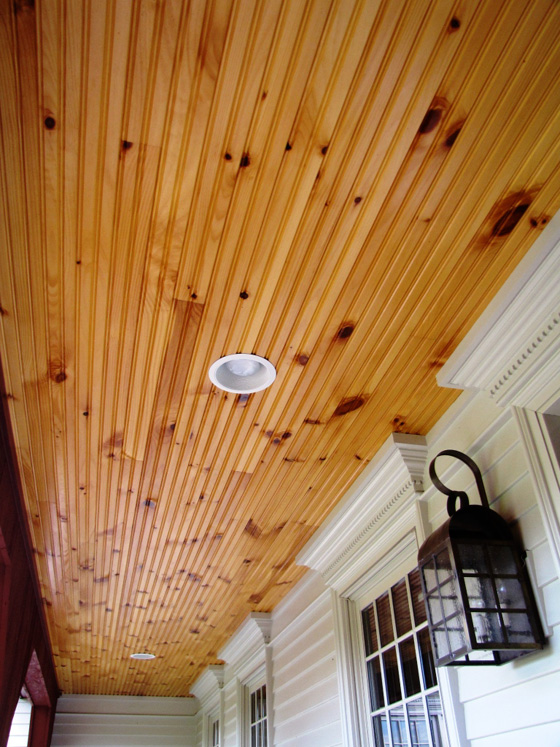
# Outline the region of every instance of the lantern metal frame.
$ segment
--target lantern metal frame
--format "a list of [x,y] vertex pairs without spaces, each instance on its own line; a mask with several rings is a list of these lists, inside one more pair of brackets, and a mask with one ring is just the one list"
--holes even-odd
[[[543,648],[545,639],[525,563],[526,554],[519,551],[509,525],[499,514],[490,509],[480,470],[472,459],[461,452],[452,449],[440,452],[430,463],[429,473],[435,488],[448,496],[447,509],[450,518],[423,543],[418,554],[421,581],[436,666],[457,665],[498,665]],[[435,473],[435,462],[439,456],[451,456],[465,463],[474,474],[482,505],[470,505],[467,493],[446,487]],[[459,499],[460,509],[455,508]]]

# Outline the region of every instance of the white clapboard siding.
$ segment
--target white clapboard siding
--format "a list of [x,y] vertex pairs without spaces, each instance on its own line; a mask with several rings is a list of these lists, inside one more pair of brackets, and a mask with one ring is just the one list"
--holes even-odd
[[[547,747],[560,747],[560,593],[560,587],[540,511],[531,481],[520,432],[511,412],[497,407],[483,394],[475,398],[464,395],[463,400],[468,405],[458,408],[457,417],[446,423],[445,428],[435,428],[429,443],[429,460],[444,448],[455,448],[470,453],[481,469],[491,507],[511,522],[515,534],[528,554],[528,564],[545,627],[550,637],[545,650],[503,666],[484,668],[482,677],[480,669],[465,667],[458,670],[459,698],[463,706],[469,747],[524,747],[529,744],[540,744]],[[448,468],[449,480],[439,469],[439,459],[437,472],[444,483],[466,489],[472,497],[477,495],[468,467]],[[432,531],[446,519],[445,498],[429,486],[426,492]]]
[[224,743],[224,747],[236,747],[237,743],[237,685],[235,679],[226,684],[224,692],[225,696],[224,711],[224,730],[225,734]]
[[196,726],[193,722],[195,717],[179,716],[146,716],[86,714],[60,714],[56,716],[51,745],[55,747],[115,747],[119,745],[130,747],[153,747],[157,745],[163,747],[184,747],[196,744]]
[[318,598],[304,612],[273,640],[274,723],[275,747],[310,747],[314,746],[333,747],[342,743],[333,618],[330,597],[328,593]]
[[199,712],[195,718],[196,721],[195,726],[195,745],[203,745],[203,719],[207,717],[203,712]]
[[12,721],[7,747],[27,747],[32,707],[32,703],[29,700],[19,699]]
[[195,706],[191,699],[157,698],[105,698],[101,696],[63,696],[59,701],[55,718],[51,746],[58,747],[155,747],[193,747],[197,744],[196,724]]

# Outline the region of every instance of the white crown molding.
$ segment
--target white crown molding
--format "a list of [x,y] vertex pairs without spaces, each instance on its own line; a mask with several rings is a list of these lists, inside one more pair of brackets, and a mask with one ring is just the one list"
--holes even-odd
[[224,679],[225,669],[224,664],[214,664],[208,666],[209,672],[213,675],[220,690],[223,689],[224,683]]
[[68,713],[114,715],[151,716],[173,716],[182,717],[195,715],[199,707],[198,699],[194,697],[183,698],[144,696],[118,696],[75,694],[64,694],[57,700],[57,713]]
[[219,691],[223,688],[224,680],[224,664],[216,664],[214,665],[209,665],[199,678],[195,682],[191,689],[192,694],[196,696],[200,704],[200,708],[206,713],[219,705]]
[[270,640],[271,613],[263,613],[251,612],[244,622],[219,653],[219,658],[225,661],[242,683],[260,667],[264,667],[265,659],[265,649]]
[[427,454],[426,440],[421,436],[394,433],[389,438],[358,482],[298,555],[295,563],[320,571],[326,584],[341,591],[360,575],[370,562],[372,548],[381,531],[393,534],[394,527],[401,526],[395,519],[407,507],[415,503],[418,496],[423,490],[423,478]]
[[552,406],[560,397],[560,270],[560,214],[557,214],[475,325],[439,372],[437,379],[440,386],[486,391],[499,406],[513,405],[543,412]]

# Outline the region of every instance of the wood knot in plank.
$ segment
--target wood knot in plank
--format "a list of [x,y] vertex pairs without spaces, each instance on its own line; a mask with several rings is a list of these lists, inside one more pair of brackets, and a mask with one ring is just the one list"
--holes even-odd
[[342,399],[333,414],[333,417],[341,416],[347,414],[356,410],[360,408],[365,404],[366,400],[366,396],[359,396],[355,397],[351,397]]

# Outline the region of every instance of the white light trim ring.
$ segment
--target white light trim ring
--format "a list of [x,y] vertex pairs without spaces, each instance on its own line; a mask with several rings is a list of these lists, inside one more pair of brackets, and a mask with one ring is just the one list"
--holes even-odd
[[157,657],[153,654],[145,652],[137,652],[139,653],[134,653],[130,655],[130,658],[137,660],[151,660]]
[[213,384],[219,388],[228,392],[243,394],[247,394],[260,391],[270,386],[276,378],[276,371],[273,365],[266,359],[256,355],[240,353],[223,357],[213,363],[209,370],[209,376]]

